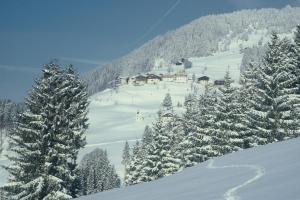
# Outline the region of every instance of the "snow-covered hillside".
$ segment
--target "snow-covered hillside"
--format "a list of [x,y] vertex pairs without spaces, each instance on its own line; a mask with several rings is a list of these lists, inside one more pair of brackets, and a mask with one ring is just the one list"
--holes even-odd
[[300,200],[300,176],[299,172],[300,166],[300,138],[287,141],[262,146],[234,153],[202,163],[171,176],[167,177],[151,182],[105,192],[85,197],[79,198],[82,200],[136,200],[140,199],[147,200],[163,200],[167,199],[174,200],[193,200],[197,199],[206,200],[217,200],[221,199],[230,200],[263,200],[267,199],[278,200],[288,199],[289,200]]
[[[195,20],[190,23],[178,28],[163,35],[158,36],[126,55],[94,70],[86,74],[84,77],[89,86],[89,92],[93,94],[102,90],[108,87],[113,79],[120,74],[127,75],[132,75],[141,72],[150,71],[158,59],[163,59],[167,62],[175,61],[181,58],[198,57],[207,56],[217,52],[230,50],[236,44],[242,42],[244,43],[263,40],[269,36],[272,31],[276,31],[280,33],[286,33],[291,31],[300,22],[300,8],[293,8],[288,6],[281,9],[263,9],[243,10],[231,13],[216,15],[208,15]],[[261,33],[264,33],[264,38],[260,38]]]
[[[81,151],[79,159],[85,154],[97,148],[107,149],[109,158],[115,166],[118,174],[123,178],[124,168],[121,162],[122,151],[126,140],[132,145],[141,138],[144,129],[146,125],[151,125],[157,114],[158,109],[166,93],[170,93],[172,97],[173,103],[177,112],[182,112],[183,107],[177,107],[178,103],[182,105],[185,97],[191,90],[192,81],[190,80],[186,83],[165,82],[163,81],[156,85],[147,84],[142,86],[122,85],[117,92],[109,89],[98,93],[90,97],[89,115],[89,128],[87,132],[87,143],[86,148]],[[252,34],[246,42],[238,39],[239,37],[235,37],[229,45],[230,49],[227,51],[217,52],[209,56],[189,58],[193,67],[187,70],[189,78],[194,74],[198,76],[206,75],[212,79],[210,80],[221,79],[224,77],[226,71],[229,70],[231,75],[237,84],[240,73],[240,66],[243,55],[240,52],[240,46],[247,47],[257,44],[261,37],[264,43],[268,41],[266,32],[263,31]],[[0,172],[0,184],[6,183],[6,172],[1,167]],[[166,63],[162,68],[152,70],[153,73],[166,73],[169,67]],[[7,161],[4,156],[0,157],[0,165],[7,164]],[[182,66],[171,65],[174,71],[182,69]],[[200,84],[194,84],[201,92],[204,87]]]
[[[89,116],[89,128],[87,132],[87,145],[80,153],[79,160],[85,154],[97,148],[107,149],[109,158],[115,166],[118,174],[123,178],[124,168],[121,162],[122,152],[126,139],[131,145],[141,138],[146,125],[151,125],[157,115],[158,109],[166,93],[170,93],[172,97],[173,103],[177,112],[182,112],[183,108],[176,106],[179,102],[182,106],[185,97],[191,90],[192,81],[190,79],[187,83],[165,82],[163,81],[158,84],[148,84],[140,86],[125,85],[121,85],[117,92],[109,89],[98,93],[90,97]],[[235,82],[238,82],[239,76],[239,67],[243,55],[239,53],[238,48],[225,52],[215,53],[214,55],[205,57],[195,57],[190,59],[193,64],[193,68],[186,70],[190,78],[194,72],[197,76],[206,75],[213,79],[219,79],[223,78],[228,67],[231,74],[234,78]],[[1,167],[0,172],[0,184],[6,183],[6,172]],[[168,67],[164,67],[153,71],[155,73],[165,73]],[[0,165],[7,164],[7,160],[4,156],[0,157]],[[201,91],[205,87],[200,84],[194,84]],[[182,66],[177,67],[173,65],[174,70],[179,70],[183,68]]]
[[[121,86],[118,91],[108,90],[95,94],[90,98],[91,102],[89,109],[90,128],[87,133],[87,139],[88,145],[81,153],[81,155],[98,147],[107,149],[109,157],[115,165],[118,173],[123,177],[124,169],[121,162],[122,151],[126,139],[132,144],[137,140],[141,138],[144,129],[147,124],[151,125],[157,115],[158,109],[166,93],[170,93],[172,98],[175,109],[178,113],[182,111],[183,107],[177,107],[178,103],[183,105],[185,96],[191,91],[192,80],[185,83],[167,82],[163,81],[156,85],[148,84],[140,86],[126,85]],[[197,76],[206,75],[214,79],[218,79],[223,78],[228,67],[231,74],[234,78],[236,83],[239,78],[239,66],[241,62],[242,55],[237,52],[226,52],[218,53],[213,56],[198,58],[190,58],[193,63],[193,67],[187,71],[190,78],[194,72]],[[194,84],[201,92],[204,86],[200,84]],[[153,72],[162,73],[167,68],[163,68]]]
[[[177,107],[178,101],[182,106],[185,97],[191,90],[192,81],[190,80],[186,83],[167,82],[163,81],[156,85],[147,84],[142,86],[122,85],[117,92],[110,90],[105,90],[90,97],[91,102],[89,110],[90,127],[87,133],[87,139],[88,145],[81,153],[81,155],[98,147],[107,149],[109,157],[115,165],[118,173],[123,177],[124,169],[121,163],[122,150],[126,139],[130,144],[134,144],[137,140],[141,138],[144,129],[146,125],[151,125],[157,114],[158,109],[166,93],[170,92],[176,112],[181,112],[183,108]],[[187,74],[191,78],[194,73],[198,77],[205,75],[210,77],[211,81],[218,79],[223,79],[226,71],[229,70],[230,74],[237,85],[240,75],[240,66],[243,56],[240,52],[240,46],[247,47],[257,44],[259,38],[263,38],[265,44],[269,40],[263,31],[252,35],[247,42],[239,40],[238,37],[232,40],[228,51],[214,53],[213,55],[202,57],[195,57],[189,58],[193,67],[187,70]],[[162,68],[157,68],[151,71],[157,74],[162,73],[166,73],[170,65],[174,71],[181,70],[182,66],[164,64]],[[200,93],[203,90],[204,86],[200,84],[194,84],[198,89]],[[143,118],[141,120],[136,118]]]

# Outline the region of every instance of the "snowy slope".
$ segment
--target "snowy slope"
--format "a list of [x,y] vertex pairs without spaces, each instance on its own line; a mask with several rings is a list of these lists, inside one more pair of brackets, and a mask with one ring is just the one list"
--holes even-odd
[[163,35],[159,35],[133,51],[126,55],[91,71],[84,75],[84,79],[88,82],[90,95],[105,89],[109,85],[108,83],[114,79],[116,75],[121,73],[123,75],[131,74],[131,75],[142,72],[147,72],[152,69],[157,59],[163,59],[167,62],[175,61],[181,58],[198,57],[210,55],[211,53],[230,50],[234,44],[230,43],[235,38],[237,43],[246,42],[258,41],[262,38],[256,36],[261,34],[270,35],[271,31],[276,31],[280,33],[286,33],[291,31],[300,21],[300,8],[287,6],[285,8],[279,9],[262,9],[242,10],[230,13],[214,15],[209,15],[201,17],[175,30],[171,30]]
[[[141,138],[145,126],[151,124],[155,118],[159,107],[166,93],[170,93],[172,97],[173,103],[177,112],[182,112],[182,108],[175,107],[179,101],[182,105],[186,95],[191,91],[191,80],[187,83],[183,83],[161,82],[157,85],[148,85],[140,86],[124,85],[120,87],[117,93],[111,90],[106,90],[90,97],[89,116],[89,128],[87,132],[87,146],[80,152],[79,161],[83,155],[91,151],[96,148],[100,148],[107,149],[109,158],[115,166],[118,174],[123,178],[124,169],[121,163],[121,156],[125,141],[128,140],[131,145]],[[265,43],[268,40],[265,31],[258,31],[250,35],[248,41],[241,41],[238,36],[233,38],[230,44],[230,49],[227,51],[217,52],[212,55],[204,57],[198,57],[188,58],[194,66],[186,71],[190,77],[195,73],[198,76],[206,75],[212,79],[222,79],[227,69],[237,84],[240,73],[239,69],[243,55],[239,51],[241,46],[245,47],[249,46],[256,45],[259,39],[263,37]],[[7,173],[0,167],[0,185],[6,182]],[[168,69],[168,63],[162,68],[153,70],[154,73],[165,73]],[[7,164],[5,158],[0,156],[0,165]],[[144,120],[136,121],[137,111]],[[182,69],[182,66],[173,66],[174,71]],[[197,85],[200,92],[203,90],[203,86]],[[224,41],[219,44],[223,45]]]
[[287,141],[262,146],[234,153],[210,160],[194,167],[188,168],[174,175],[151,182],[105,192],[80,198],[82,200],[137,200],[141,199],[146,200],[167,200],[193,200],[197,199],[206,200],[218,200],[222,199],[231,200],[300,200],[300,175],[299,171],[300,167],[300,138]]
[[[186,95],[191,91],[191,80],[187,83],[181,83],[161,82],[157,85],[149,85],[139,86],[125,85],[120,87],[117,93],[111,90],[106,90],[90,96],[89,119],[90,126],[87,132],[87,146],[80,152],[79,161],[84,154],[90,152],[96,148],[100,148],[107,149],[109,158],[115,166],[118,174],[123,178],[124,169],[121,163],[121,156],[125,141],[128,140],[131,145],[141,138],[145,126],[151,124],[155,118],[159,107],[166,93],[170,93],[172,97],[173,103],[177,112],[182,112],[182,108],[176,108],[178,102],[182,104]],[[218,43],[221,50],[223,46],[228,46],[228,50],[219,51],[209,56],[188,58],[192,62],[193,68],[186,70],[190,78],[194,73],[198,76],[207,75],[213,80],[222,78],[228,69],[236,84],[238,82],[240,73],[240,66],[243,55],[240,53],[240,49],[257,45],[259,41],[266,43],[269,39],[269,34],[267,30],[253,30],[248,36],[248,40],[241,40],[241,35],[238,34],[234,37],[224,36],[223,40]],[[153,69],[153,72],[158,74],[167,72],[169,65],[167,61],[161,69]],[[7,173],[0,167],[0,185],[6,182]],[[0,165],[6,165],[8,162],[5,157],[0,155]],[[144,120],[136,121],[137,111]],[[173,66],[174,71],[182,69],[182,66]],[[200,92],[203,90],[203,86],[197,85]],[[281,36],[286,36],[291,37],[292,34],[281,34]]]
[[[142,136],[145,126],[151,124],[157,116],[157,112],[162,101],[166,93],[170,93],[176,111],[179,113],[183,111],[183,107],[177,107],[178,102],[183,105],[186,94],[191,93],[191,87],[192,81],[186,83],[162,82],[156,85],[147,84],[142,86],[124,85],[120,87],[117,93],[111,90],[106,90],[100,93],[94,95],[89,99],[91,100],[89,118],[90,127],[87,133],[87,138],[88,146],[80,153],[82,155],[98,147],[107,149],[109,157],[115,165],[118,172],[122,178],[124,170],[121,161],[121,156],[125,141],[128,139],[131,145]],[[190,59],[193,63],[194,67],[188,70],[189,77],[194,73],[200,76],[205,74],[215,79],[223,78],[226,71],[230,65],[229,71],[237,83],[240,72],[238,68],[241,62],[242,55],[237,52],[222,52],[212,56]],[[139,121],[136,120],[138,110],[143,120]],[[204,89],[203,85],[196,84],[200,92]],[[154,72],[158,73],[163,72],[166,68]],[[206,66],[207,70],[203,70]]]
[[[87,131],[87,145],[80,153],[79,160],[85,154],[96,148],[100,148],[107,149],[109,158],[115,166],[118,174],[123,178],[124,169],[121,163],[121,158],[123,147],[127,139],[131,145],[141,138],[146,125],[150,125],[156,117],[160,105],[166,93],[170,93],[176,110],[179,113],[183,111],[182,107],[176,107],[177,103],[183,104],[186,94],[191,93],[191,80],[187,83],[161,82],[156,85],[145,85],[141,86],[125,85],[121,86],[117,93],[109,89],[94,95],[90,97],[89,115],[88,115],[90,127]],[[211,56],[205,57],[191,58],[194,67],[188,70],[189,77],[194,73],[198,76],[207,75],[214,79],[222,78],[230,65],[229,71],[237,83],[240,73],[238,68],[241,62],[242,55],[237,50],[225,52],[217,53]],[[0,185],[6,182],[7,173],[2,169],[0,169]],[[167,71],[167,66],[158,70],[152,72],[159,73]],[[7,164],[5,157],[0,157],[0,165]],[[144,120],[136,121],[137,111]],[[197,84],[199,91],[203,89],[202,85]]]

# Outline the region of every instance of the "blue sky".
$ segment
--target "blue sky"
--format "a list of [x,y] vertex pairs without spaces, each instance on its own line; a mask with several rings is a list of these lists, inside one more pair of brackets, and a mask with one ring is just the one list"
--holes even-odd
[[248,8],[276,7],[281,8],[288,4],[293,6],[300,5],[300,0],[183,0],[0,0],[0,98],[8,98],[17,101],[22,101],[33,82],[33,79],[39,75],[42,65],[55,58],[59,59],[62,64],[72,63],[81,73],[126,54],[155,36],[184,25],[192,20],[204,15],[221,13]]

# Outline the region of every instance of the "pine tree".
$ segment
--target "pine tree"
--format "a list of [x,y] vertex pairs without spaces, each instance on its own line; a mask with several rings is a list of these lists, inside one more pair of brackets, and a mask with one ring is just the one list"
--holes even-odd
[[142,176],[141,174],[142,164],[144,158],[141,153],[141,149],[139,141],[137,141],[132,150],[132,155],[130,163],[127,168],[127,173],[125,177],[125,185],[132,185],[141,182]]
[[173,106],[171,97],[169,93],[167,93],[161,105],[161,107],[159,111],[159,114],[163,116],[169,115],[173,113]]
[[82,191],[80,192],[84,195],[100,192],[111,189],[115,188],[117,185],[117,181],[119,178],[116,173],[114,166],[110,164],[110,163],[107,156],[107,152],[100,149],[96,149],[91,152],[85,155],[82,160],[80,166],[81,176],[80,178]]
[[243,141],[243,148],[249,148],[257,145],[257,141],[256,137],[251,130],[249,121],[247,118],[247,113],[250,111],[251,107],[251,103],[254,99],[255,87],[255,83],[257,79],[256,74],[257,74],[256,69],[257,66],[253,63],[249,63],[247,68],[241,73],[241,77],[240,81],[241,87],[239,91],[238,93],[237,91],[237,97],[240,107],[241,115],[241,122],[244,124],[245,128],[240,134],[242,135]]
[[220,95],[216,105],[215,129],[213,135],[213,140],[214,147],[219,153],[221,155],[232,152],[232,151],[236,151],[243,147],[243,140],[240,135],[240,133],[244,129],[244,125],[241,121],[241,115],[240,106],[238,103],[236,96],[236,89],[231,86],[232,81],[230,77],[228,70],[225,76],[225,82],[224,87],[219,87]]
[[128,170],[128,174],[125,178],[125,184],[128,185],[136,184],[138,183],[147,181],[147,174],[146,174],[142,172],[143,166],[142,164],[145,162],[146,156],[148,152],[148,150],[153,140],[153,131],[150,126],[146,125],[142,138],[142,140],[141,144],[137,141],[134,147],[133,146],[132,157]]
[[68,142],[69,151],[65,153],[69,156],[68,167],[70,171],[69,179],[69,189],[73,197],[77,197],[80,190],[80,186],[79,171],[77,167],[77,160],[79,149],[83,148],[86,143],[86,139],[84,135],[85,132],[88,127],[87,121],[88,121],[87,115],[88,101],[88,96],[86,87],[79,78],[79,76],[74,69],[71,64],[65,71],[65,78],[63,86],[64,87],[63,91],[64,99],[63,97],[64,113],[65,117],[61,119],[65,122],[65,126],[68,127],[64,135],[66,135],[65,141]]
[[275,95],[276,94],[274,103],[276,110],[275,110],[278,114],[278,128],[276,132],[275,138],[280,141],[287,138],[293,137],[299,131],[300,125],[297,127],[293,127],[294,121],[300,117],[295,115],[294,110],[300,111],[300,95],[296,94],[298,89],[297,84],[300,73],[300,70],[297,66],[296,58],[295,58],[292,44],[286,37],[280,41],[279,49],[281,53],[281,59],[275,74],[274,80],[277,86]]
[[[183,160],[182,163],[183,167],[189,167],[204,161],[219,154],[212,147],[212,137],[214,121],[215,116],[214,113],[214,108],[216,101],[216,93],[212,89],[212,85],[206,84],[204,94],[201,95],[197,101],[195,97],[191,98],[192,95],[189,95],[185,102],[186,107],[186,111],[184,115],[185,133],[185,140],[180,144],[182,149],[181,151]],[[192,99],[191,104],[189,99]]]
[[250,129],[255,136],[258,144],[264,144],[284,139],[284,138],[289,137],[295,133],[294,126],[290,126],[296,118],[292,114],[292,110],[299,105],[299,99],[298,95],[295,95],[297,88],[297,78],[298,70],[295,65],[295,59],[292,53],[290,42],[286,39],[280,40],[277,35],[278,34],[273,33],[271,40],[268,44],[268,48],[263,59],[263,64],[256,68],[255,73],[257,79],[254,85],[255,89],[253,95],[253,100],[250,101],[250,110],[247,114]]
[[173,156],[171,151],[172,147],[172,127],[170,122],[173,120],[174,115],[172,107],[172,102],[171,98],[169,94],[167,94],[163,102],[156,121],[153,125],[153,139],[151,145],[150,145],[144,162],[142,163],[143,167],[142,171],[143,177],[143,181],[149,181],[166,176],[178,171],[180,165],[177,159]]
[[145,147],[151,144],[153,139],[153,135],[152,137],[153,132],[150,126],[148,124],[145,128],[142,139],[142,143],[143,147]]
[[[296,90],[296,95],[300,95],[300,25],[297,25],[296,30],[296,31],[294,34],[294,43],[292,47],[293,48],[293,52],[292,56],[294,57],[294,64],[296,67],[296,69],[295,76],[298,77],[296,83],[295,83],[298,87],[297,92]],[[294,137],[296,137],[300,135],[299,129],[296,125],[299,122],[300,118],[299,114],[300,112],[299,106],[294,105],[293,107],[293,111],[292,115],[294,116],[294,121],[292,127],[294,127]]]
[[130,152],[130,148],[127,140],[125,143],[125,145],[123,150],[122,159],[122,164],[124,165],[125,169],[125,177],[128,172],[127,171],[128,165],[129,167],[131,157]]
[[[294,54],[293,56],[295,57],[296,66],[299,70],[300,68],[300,25],[297,25],[296,30],[296,32],[294,34],[294,42],[293,46]],[[299,89],[300,87],[300,77],[297,81],[298,85],[299,83]],[[297,92],[297,94],[300,94],[300,88]],[[297,74],[295,75],[300,75],[298,74]]]
[[[74,184],[77,177],[75,173],[76,163],[75,158],[79,150],[80,146],[74,146],[73,143],[76,143],[75,135],[80,135],[82,143],[81,148],[84,144],[84,140],[83,135],[85,128],[86,117],[78,119],[79,115],[86,115],[86,107],[78,102],[72,102],[76,99],[68,96],[67,90],[75,90],[74,84],[80,85],[80,82],[72,81],[67,78],[67,73],[61,69],[57,64],[52,63],[45,66],[43,70],[43,76],[37,80],[35,85],[26,100],[27,111],[19,115],[15,127],[10,135],[12,156],[8,158],[14,163],[6,168],[10,174],[9,183],[3,187],[7,196],[13,199],[69,199],[76,196],[71,189]],[[70,103],[79,104],[81,111],[73,109],[74,119],[66,111],[68,107],[71,107]],[[81,97],[76,97],[85,102]],[[85,91],[84,86],[81,91]],[[75,164],[70,167],[70,163]]]

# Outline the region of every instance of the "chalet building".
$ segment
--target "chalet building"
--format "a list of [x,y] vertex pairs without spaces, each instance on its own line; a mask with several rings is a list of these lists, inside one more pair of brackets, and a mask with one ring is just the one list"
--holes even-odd
[[162,80],[168,82],[173,82],[175,79],[175,75],[171,74],[164,74],[166,75],[162,75]]
[[147,77],[142,75],[138,75],[134,77],[134,85],[143,85],[147,83]]
[[207,84],[209,80],[209,77],[207,76],[204,76],[197,78],[197,82],[201,84]]
[[153,74],[147,74],[147,78],[146,76],[147,82],[149,84],[155,84],[159,83],[162,79],[160,76]]
[[225,80],[215,80],[214,83],[215,86],[221,86],[225,84]]
[[188,77],[186,73],[184,72],[178,72],[180,73],[176,73],[175,76],[175,82],[180,83],[186,83],[188,81]]

